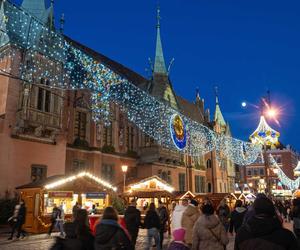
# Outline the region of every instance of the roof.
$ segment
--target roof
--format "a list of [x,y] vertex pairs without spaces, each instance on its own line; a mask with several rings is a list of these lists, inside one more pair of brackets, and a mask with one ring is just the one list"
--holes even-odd
[[119,63],[111,59],[104,55],[99,53],[92,49],[91,49],[84,45],[66,36],[65,37],[65,38],[70,44],[86,53],[87,54],[96,59],[100,62],[104,64],[112,70],[114,71],[128,80],[137,86],[142,84],[148,81],[148,80],[139,74]]
[[188,117],[197,122],[202,123],[204,122],[204,114],[201,113],[200,109],[196,104],[189,101],[177,95],[176,97],[182,114]]

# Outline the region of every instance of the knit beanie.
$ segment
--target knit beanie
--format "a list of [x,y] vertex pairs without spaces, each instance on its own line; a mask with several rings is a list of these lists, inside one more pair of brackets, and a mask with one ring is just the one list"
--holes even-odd
[[177,228],[179,229],[175,229],[173,232],[173,235],[174,241],[183,241],[185,237],[185,229],[183,228]]
[[272,202],[269,198],[265,197],[260,197],[255,199],[253,206],[254,209],[256,214],[258,215],[262,214],[266,215],[273,216],[276,214],[275,208]]

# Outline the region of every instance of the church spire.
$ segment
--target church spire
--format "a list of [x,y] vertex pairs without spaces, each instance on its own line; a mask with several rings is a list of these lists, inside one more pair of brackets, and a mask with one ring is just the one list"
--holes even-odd
[[32,14],[36,17],[41,20],[43,17],[46,10],[45,4],[45,0],[23,0],[22,5],[23,8]]
[[223,115],[220,108],[218,94],[218,89],[219,88],[215,87],[216,104],[214,119],[214,121],[220,125],[222,127],[226,127],[226,123],[224,119]]
[[158,5],[157,10],[157,23],[156,27],[157,33],[156,45],[155,60],[153,73],[163,74],[167,74],[163,52],[161,39],[160,34],[160,18],[161,20],[160,13],[160,8]]

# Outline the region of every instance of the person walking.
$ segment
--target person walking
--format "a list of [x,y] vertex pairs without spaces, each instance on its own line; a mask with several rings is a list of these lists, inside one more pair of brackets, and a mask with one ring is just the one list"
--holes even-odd
[[227,234],[224,227],[216,215],[214,215],[214,207],[210,204],[206,204],[202,206],[202,214],[196,222],[193,229],[192,250],[224,250],[229,241]]
[[178,228],[182,228],[181,219],[182,221],[182,216],[185,210],[187,209],[188,205],[188,201],[187,199],[183,199],[181,202],[181,204],[178,204],[176,205],[172,214],[172,230],[174,230]]
[[78,202],[76,202],[72,209],[72,212],[73,220],[75,220],[77,211],[80,209],[80,206]]
[[58,217],[57,215],[56,222],[56,226],[59,230],[60,232],[60,236],[63,237],[64,237],[64,226],[63,228],[64,223],[64,219],[65,215],[64,212],[63,205],[60,205],[59,210]]
[[169,219],[169,215],[167,209],[163,204],[161,200],[159,200],[158,203],[158,212],[161,224],[160,233],[160,244],[161,250],[163,247],[164,234],[167,230],[167,224]]
[[244,217],[247,211],[247,210],[244,206],[243,208],[243,204],[241,200],[237,200],[236,202],[234,211],[231,213],[230,220],[230,222],[229,231],[232,235],[234,230],[235,232],[236,234],[243,223]]
[[126,210],[124,216],[125,224],[128,231],[131,236],[131,240],[134,247],[136,245],[137,235],[138,237],[139,228],[141,225],[141,215],[140,211],[136,208],[136,201],[132,199],[131,203]]
[[64,224],[64,228],[65,234],[66,234],[65,239],[58,237],[57,236],[56,242],[51,249],[52,250],[70,250],[68,249],[77,250],[94,250],[94,237],[91,232],[90,229],[88,221],[88,214],[86,210],[84,209],[78,209],[76,212],[76,217],[75,217],[73,222],[67,222]]
[[60,211],[56,204],[54,202],[53,206],[53,210],[52,211],[50,221],[51,219],[51,224],[48,231],[48,235],[50,236],[53,230],[53,229],[56,225],[57,221],[56,221],[58,216],[59,216]]
[[191,200],[191,201],[187,208],[183,213],[181,221],[182,229],[183,227],[186,231],[185,236],[185,242],[190,248],[192,244],[193,230],[194,224],[195,224],[200,215],[200,212],[198,208],[198,202],[195,200]]
[[96,227],[95,242],[95,250],[103,250],[120,249],[133,250],[134,248],[133,244],[131,243],[130,236],[120,225],[118,222],[118,214],[113,207],[106,207],[103,213],[102,218],[100,222]]
[[144,226],[147,230],[147,241],[146,245],[145,250],[149,250],[151,248],[152,244],[152,239],[154,238],[155,243],[156,247],[157,250],[161,250],[160,243],[160,236],[159,231],[161,227],[161,224],[160,219],[155,207],[155,205],[152,201],[152,203],[150,203],[149,209],[146,214],[144,221]]
[[227,206],[226,201],[224,198],[220,203],[219,207],[218,207],[216,212],[219,219],[223,225],[226,231],[227,232],[229,228],[230,213],[230,209],[228,205]]
[[179,229],[175,229],[172,234],[173,236],[173,240],[170,244],[168,248],[168,250],[189,250],[190,248],[185,244],[184,240],[185,236],[185,232],[186,232],[184,228],[177,228]]
[[15,206],[14,213],[11,219],[12,220],[14,224],[13,225],[11,234],[8,240],[12,240],[14,235],[15,231],[17,231],[17,235],[16,238],[19,239],[22,234],[22,238],[24,238],[27,234],[22,228],[26,218],[26,209],[25,205],[24,200],[21,199],[19,203]]
[[249,219],[241,227],[237,233],[235,240],[234,250],[255,250],[259,249],[276,250],[278,249],[295,250],[299,249],[297,245],[296,239],[292,232],[284,228],[283,227],[276,213],[275,208],[272,202],[269,198],[266,197],[262,198],[257,198],[254,202],[253,207],[255,211],[255,215]]

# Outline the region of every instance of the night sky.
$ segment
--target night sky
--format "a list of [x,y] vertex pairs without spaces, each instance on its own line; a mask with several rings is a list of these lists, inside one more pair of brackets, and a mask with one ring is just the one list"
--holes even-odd
[[[195,89],[199,87],[201,97],[205,99],[205,105],[214,113],[214,86],[218,85],[220,103],[225,119],[229,121],[234,137],[247,140],[249,135],[255,130],[259,119],[259,110],[252,105],[258,105],[261,97],[270,89],[273,106],[281,107],[280,124],[270,121],[270,125],[281,133],[281,141],[285,144],[290,144],[300,151],[298,143],[300,130],[299,104],[300,74],[300,2],[296,0],[292,1],[250,0],[238,1],[210,0],[161,0],[161,33],[165,58],[167,64],[174,56],[175,60],[170,76],[174,88],[177,93],[187,99],[194,100],[195,96]],[[157,1],[143,0],[110,0],[60,1],[56,0],[55,5],[55,13],[57,23],[61,13],[65,13],[66,22],[65,27],[65,33],[71,37],[147,77],[150,73],[145,70],[148,66],[148,57],[154,58],[156,34],[156,11]],[[245,109],[241,108],[241,101],[247,101],[249,106]]]

